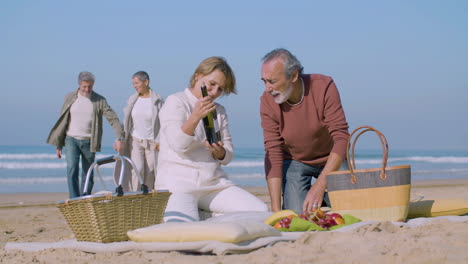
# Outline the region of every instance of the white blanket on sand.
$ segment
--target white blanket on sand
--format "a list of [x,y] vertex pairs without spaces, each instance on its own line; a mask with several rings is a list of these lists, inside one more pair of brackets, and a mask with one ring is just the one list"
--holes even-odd
[[[161,252],[175,251],[205,253],[209,253],[219,255],[227,254],[246,253],[262,247],[270,246],[281,241],[294,241],[302,236],[306,232],[283,232],[281,236],[267,237],[260,238],[235,244],[216,241],[178,242],[157,242],[145,243],[129,241],[109,243],[83,242],[74,240],[70,240],[57,242],[24,242],[20,243],[14,242],[10,242],[5,245],[5,250],[19,250],[29,252],[34,252],[47,249],[53,249],[66,248],[95,253],[104,252],[124,252],[134,250]],[[391,222],[397,226],[415,227],[430,224],[433,220],[445,219],[456,222],[461,222],[468,221],[468,215],[463,216],[446,216],[427,218],[420,218],[412,219],[405,223],[397,222]],[[374,221],[365,221],[340,228],[331,232],[348,232],[360,227],[378,222]],[[241,214],[239,215],[232,215],[222,221],[230,220],[249,218],[253,214]]]

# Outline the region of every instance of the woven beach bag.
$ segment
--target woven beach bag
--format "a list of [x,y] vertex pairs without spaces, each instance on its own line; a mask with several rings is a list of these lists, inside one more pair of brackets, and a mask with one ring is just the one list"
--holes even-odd
[[[346,153],[349,170],[343,171],[335,171],[327,174],[327,189],[333,211],[343,214],[348,214],[364,220],[391,221],[405,221],[407,217],[409,208],[411,175],[411,170],[410,165],[406,165],[387,167],[388,153],[388,144],[386,138],[381,132],[370,126],[362,126],[355,129],[351,134],[347,143],[347,153]],[[370,131],[376,133],[381,142],[382,148],[382,164],[380,168],[364,169],[356,169],[355,160],[355,150],[356,142],[362,134]],[[351,141],[355,134],[357,134],[352,144]]]

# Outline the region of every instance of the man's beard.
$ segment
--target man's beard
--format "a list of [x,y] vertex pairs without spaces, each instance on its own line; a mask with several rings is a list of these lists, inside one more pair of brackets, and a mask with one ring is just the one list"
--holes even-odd
[[270,92],[271,95],[277,95],[274,99],[275,103],[280,104],[281,104],[287,101],[291,95],[292,93],[294,88],[292,83],[290,83],[289,86],[285,92],[277,92],[279,91]]

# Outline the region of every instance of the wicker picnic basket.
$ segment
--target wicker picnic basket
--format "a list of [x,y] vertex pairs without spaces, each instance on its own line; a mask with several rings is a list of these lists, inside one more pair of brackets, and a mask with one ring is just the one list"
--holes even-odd
[[109,193],[90,195],[85,194],[84,196],[64,201],[59,202],[58,207],[64,216],[78,241],[86,241],[108,243],[128,240],[127,231],[161,223],[168,200],[171,193],[168,191],[153,190],[149,192],[147,186],[142,184],[142,192],[135,192],[123,193],[122,184],[124,176],[125,160],[129,162],[140,178],[140,182],[144,182],[143,181],[134,164],[130,159],[124,156],[115,155],[95,161],[91,166],[88,171],[84,190],[87,190],[89,179],[94,167],[98,168],[99,177],[101,177],[98,166],[104,164],[121,160],[122,167],[118,186],[115,193]]
[[[327,174],[327,189],[331,204],[332,210],[344,214],[349,214],[364,220],[391,221],[405,221],[408,215],[411,183],[411,170],[410,165],[403,165],[387,167],[388,153],[388,144],[386,138],[381,132],[370,126],[362,126],[355,129],[351,134],[347,143],[347,159],[349,170],[331,172]],[[382,150],[382,163],[380,167],[368,169],[357,169],[355,161],[355,148],[358,138],[363,134],[370,131],[376,133],[381,142]],[[352,136],[357,135],[351,145]]]

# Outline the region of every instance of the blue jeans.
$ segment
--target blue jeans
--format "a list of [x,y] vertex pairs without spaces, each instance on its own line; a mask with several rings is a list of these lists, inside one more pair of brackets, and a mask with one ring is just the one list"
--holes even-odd
[[[310,188],[315,182],[323,169],[323,166],[312,166],[293,160],[284,160],[283,165],[283,178],[282,182],[283,196],[283,209],[290,209],[300,214],[303,210],[303,203]],[[327,192],[325,192],[322,205],[330,207],[330,203]],[[347,165],[346,161],[344,161],[340,169],[346,169]]]
[[[95,159],[95,153],[90,151],[90,140],[81,140],[71,137],[67,136],[65,140],[66,155],[67,167],[67,178],[69,193],[69,197],[72,198],[78,197],[82,195],[86,178],[87,171]],[[93,177],[93,173],[91,173],[89,182],[88,184],[87,193],[91,193],[94,184]],[[81,158],[82,171],[81,176],[81,181],[79,184],[79,166],[80,156]]]

